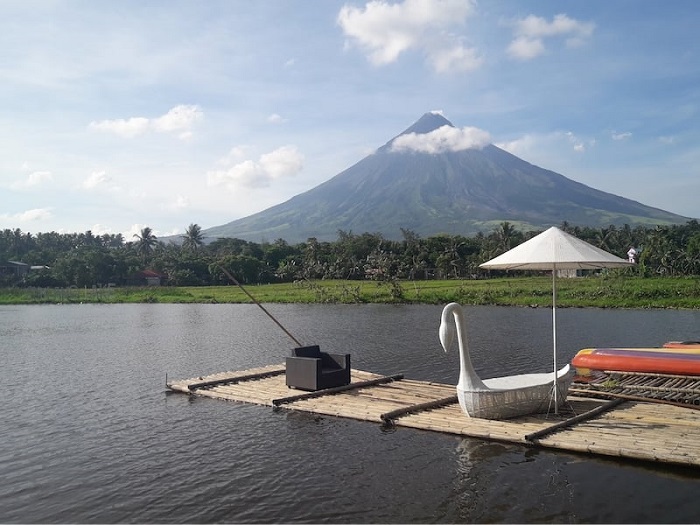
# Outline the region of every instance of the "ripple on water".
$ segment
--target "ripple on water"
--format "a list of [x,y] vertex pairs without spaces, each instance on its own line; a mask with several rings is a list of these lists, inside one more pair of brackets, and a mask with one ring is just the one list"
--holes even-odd
[[[388,433],[374,424],[165,393],[164,376],[183,378],[282,362],[292,344],[254,305],[78,305],[61,307],[0,308],[0,337],[4,353],[0,376],[5,392],[0,440],[0,522],[152,522],[156,523],[277,522],[566,522],[694,521],[698,516],[695,501],[700,479],[696,472],[652,468],[456,438],[446,435],[400,428]],[[321,305],[270,305],[271,312],[303,342],[314,342],[329,350],[351,353],[354,367],[386,374],[402,373],[413,379],[456,383],[459,364],[456,349],[444,354],[437,337],[440,306]],[[483,377],[546,370],[551,366],[551,313],[548,309],[467,308],[470,346],[475,366]],[[609,346],[691,338],[700,321],[700,312],[620,312],[561,309],[559,351],[563,363],[584,346]]]

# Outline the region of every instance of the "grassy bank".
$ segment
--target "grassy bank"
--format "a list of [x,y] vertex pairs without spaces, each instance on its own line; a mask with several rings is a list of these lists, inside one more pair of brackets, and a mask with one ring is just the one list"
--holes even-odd
[[[552,282],[549,276],[532,277],[513,277],[483,280],[405,281],[392,284],[367,281],[320,281],[246,286],[246,290],[261,303],[416,303],[439,304],[455,301],[465,304],[486,305],[552,306]],[[700,278],[641,278],[618,275],[614,276],[592,276],[572,279],[558,278],[557,283],[557,305],[563,307],[660,308],[700,308]],[[232,285],[216,287],[134,287],[67,289],[0,289],[0,304],[125,303],[248,303],[252,301],[237,287]]]

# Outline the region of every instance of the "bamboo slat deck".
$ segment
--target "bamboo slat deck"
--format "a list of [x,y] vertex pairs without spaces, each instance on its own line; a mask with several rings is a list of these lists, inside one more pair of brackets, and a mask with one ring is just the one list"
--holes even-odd
[[[471,437],[592,454],[698,467],[700,463],[700,411],[672,405],[621,399],[614,407],[564,428],[545,432],[564,420],[586,413],[610,402],[594,398],[569,396],[567,407],[558,414],[540,414],[506,420],[488,420],[466,417],[455,399],[455,386],[407,379],[389,380],[375,384],[364,384],[384,377],[367,371],[352,370],[351,388],[333,393],[320,392],[303,399],[294,399],[305,392],[288,388],[285,383],[284,365],[274,365],[242,371],[222,373],[167,383],[169,389],[190,394],[267,406],[281,406],[288,409],[386,424],[387,416],[392,413],[409,412],[390,420],[397,426],[447,433]],[[440,406],[418,410],[435,402]],[[538,433],[545,434],[533,440]]]
[[640,397],[655,399],[661,402],[692,406],[700,409],[700,376],[686,376],[655,373],[622,372],[617,371],[597,372],[584,383],[577,383],[575,387],[577,392],[585,393],[592,396],[599,395],[611,397],[625,397],[629,398]]

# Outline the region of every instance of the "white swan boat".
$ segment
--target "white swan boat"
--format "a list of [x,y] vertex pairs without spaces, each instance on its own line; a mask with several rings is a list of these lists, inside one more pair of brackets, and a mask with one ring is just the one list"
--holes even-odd
[[[456,389],[461,408],[470,417],[489,419],[503,419],[530,414],[549,411],[553,407],[556,397],[556,405],[560,406],[565,402],[567,393],[573,377],[569,372],[570,368],[568,364],[557,371],[555,380],[555,372],[515,375],[482,380],[475,371],[472,364],[467,345],[466,319],[461,306],[456,303],[450,303],[443,309],[439,334],[441,343],[446,353],[457,335],[460,354],[460,374]],[[556,383],[557,396],[553,396]]]

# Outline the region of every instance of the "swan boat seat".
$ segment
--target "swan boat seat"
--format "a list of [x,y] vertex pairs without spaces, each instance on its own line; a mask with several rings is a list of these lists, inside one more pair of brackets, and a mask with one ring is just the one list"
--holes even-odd
[[568,364],[556,372],[513,375],[482,380],[474,369],[468,349],[466,337],[467,332],[466,319],[462,307],[456,303],[450,303],[443,308],[439,333],[440,342],[446,352],[456,337],[458,341],[460,353],[460,373],[456,389],[459,402],[464,413],[470,417],[486,419],[505,419],[547,411],[554,405],[555,411],[564,404],[572,378]]
[[350,384],[350,354],[333,354],[321,351],[318,345],[311,346],[297,347],[292,350],[292,355],[286,358],[286,385],[291,388],[310,391],[315,391]]

